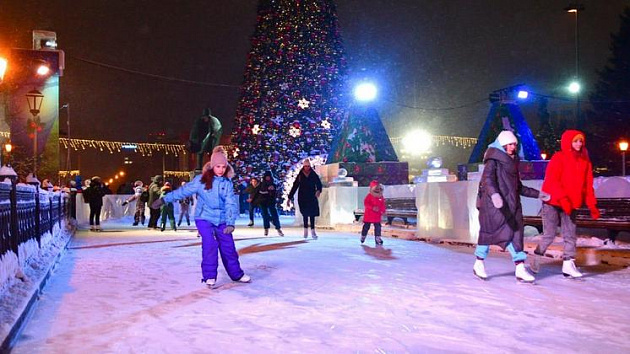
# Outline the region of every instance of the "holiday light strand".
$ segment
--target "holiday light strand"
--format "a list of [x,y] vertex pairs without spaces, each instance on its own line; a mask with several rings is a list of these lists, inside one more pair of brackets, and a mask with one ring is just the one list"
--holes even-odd
[[115,152],[120,152],[123,150],[139,152],[144,156],[147,155],[151,155],[154,151],[159,152],[165,152],[167,155],[171,153],[177,156],[180,154],[186,154],[186,150],[185,145],[181,144],[146,143],[107,141],[99,140],[75,139],[59,138],[59,142],[67,149],[70,147],[76,151],[88,148],[99,149],[101,152],[106,150],[113,154]]
[[163,171],[164,178],[165,177],[170,177],[185,178],[190,179],[191,175],[191,171]]
[[[438,146],[447,145],[451,145],[462,148],[468,148],[472,147],[477,143],[478,139],[469,137],[447,136],[436,135],[431,137],[432,139],[433,145]],[[398,145],[402,143],[402,137],[395,137],[390,139],[393,145]]]
[[71,171],[65,170],[60,170],[58,173],[59,177],[64,178],[67,176],[76,176],[80,175],[80,170],[69,170]]

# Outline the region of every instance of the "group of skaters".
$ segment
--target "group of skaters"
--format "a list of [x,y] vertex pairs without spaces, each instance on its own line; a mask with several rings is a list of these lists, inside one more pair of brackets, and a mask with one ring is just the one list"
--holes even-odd
[[[158,208],[152,208],[151,205],[154,201],[163,197],[172,191],[172,187],[170,182],[164,182],[163,175],[157,175],[152,178],[152,182],[147,188],[142,181],[138,180],[134,183],[134,194],[121,204],[124,206],[133,201],[136,201],[133,226],[137,226],[141,223],[144,227],[146,219],[145,212],[147,203],[150,211],[148,225],[149,229],[159,229],[164,232],[168,221],[172,230],[177,232],[177,227],[180,227],[183,220],[185,218],[188,226],[190,226],[190,208],[194,202],[192,197],[183,198],[179,200],[180,210],[179,219],[176,225],[174,212],[175,208],[173,203],[166,203]],[[180,186],[184,186],[187,182],[182,182]],[[162,225],[158,228],[158,222]]]
[[[575,266],[576,240],[575,210],[586,203],[594,220],[599,217],[593,186],[592,166],[585,145],[585,134],[576,130],[566,130],[561,137],[561,150],[550,159],[541,191],[523,185],[519,175],[518,141],[513,132],[504,129],[488,148],[484,156],[484,167],[477,196],[480,230],[473,268],[474,275],[483,280],[489,279],[484,262],[492,245],[497,245],[511,254],[517,280],[530,283],[535,281],[534,273],[540,271],[540,258],[553,241],[559,225],[564,243],[562,274],[567,277],[578,278],[583,276]],[[145,202],[141,196],[145,191],[140,181],[136,182],[136,192],[129,200],[137,200],[141,211],[134,215],[134,226],[140,221],[144,223],[144,203],[148,203],[151,210],[149,226],[155,228],[161,210],[163,231],[167,217],[175,230],[172,203],[196,197],[195,223],[202,240],[202,282],[211,288],[216,285],[219,250],[224,267],[231,280],[246,283],[252,280],[241,268],[232,233],[240,210],[238,198],[234,191],[232,180],[235,171],[229,164],[226,152],[218,145],[213,151],[209,162],[203,166],[202,173],[173,192],[159,175],[154,177]],[[322,183],[306,158],[289,194],[289,204],[297,193],[297,203],[303,218],[304,239],[310,234],[316,240],[315,217],[319,215],[318,198],[322,190]],[[250,208],[250,226],[253,226],[253,208],[261,207],[264,231],[266,236],[272,223],[279,236],[283,236],[276,206],[277,187],[271,172],[267,170],[260,181],[252,177],[248,189]],[[526,269],[527,255],[524,251],[524,226],[520,195],[542,200],[543,234]],[[376,181],[371,181],[368,195],[364,199],[365,215],[360,241],[364,242],[370,227],[374,224],[375,244],[382,245],[380,221],[385,211],[384,187]]]
[[[568,130],[563,133],[561,139],[561,150],[555,153],[548,164],[541,191],[524,186],[521,182],[519,174],[518,140],[510,130],[503,130],[488,148],[484,156],[484,168],[481,179],[477,199],[480,227],[478,243],[475,252],[476,260],[473,266],[473,273],[485,281],[488,277],[484,262],[491,245],[497,245],[511,254],[517,280],[530,283],[535,281],[534,275],[540,270],[540,259],[554,240],[559,225],[564,244],[562,272],[565,277],[579,278],[584,275],[577,269],[575,262],[577,237],[576,232],[575,211],[585,204],[590,211],[592,219],[597,220],[600,215],[596,202],[593,186],[592,165],[585,144],[585,137],[583,132],[576,130]],[[529,270],[524,266],[528,256],[524,251],[524,225],[520,195],[543,200],[542,212],[543,234],[529,262]]]

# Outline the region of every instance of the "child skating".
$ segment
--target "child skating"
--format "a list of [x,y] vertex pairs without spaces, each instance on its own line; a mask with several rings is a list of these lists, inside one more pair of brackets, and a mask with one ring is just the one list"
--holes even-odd
[[237,196],[235,195],[233,185],[230,179],[233,175],[233,168],[228,164],[227,155],[221,146],[217,146],[213,151],[210,161],[203,166],[202,175],[196,176],[193,180],[177,190],[167,194],[152,204],[152,208],[157,208],[166,203],[195,195],[197,202],[195,210],[195,223],[202,240],[202,282],[209,287],[213,287],[217,281],[218,253],[220,250],[222,263],[232,281],[247,283],[251,281],[250,277],[242,271],[232,234],[235,228],[235,221],[239,214],[239,208]]
[[385,199],[383,196],[383,186],[373,179],[369,186],[369,192],[364,201],[364,209],[365,211],[363,219],[364,222],[361,234],[361,243],[364,243],[371,225],[374,224],[375,243],[382,246],[383,242],[381,236],[381,219],[386,210]]

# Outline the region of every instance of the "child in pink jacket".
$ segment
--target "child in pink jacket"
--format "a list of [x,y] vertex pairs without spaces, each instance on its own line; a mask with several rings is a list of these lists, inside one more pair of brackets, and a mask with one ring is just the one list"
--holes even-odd
[[380,245],[384,244],[381,238],[381,219],[386,210],[385,199],[383,196],[383,186],[373,179],[369,186],[369,192],[364,201],[364,211],[365,211],[363,220],[364,222],[361,234],[361,243],[364,243],[371,224],[374,224],[375,244]]

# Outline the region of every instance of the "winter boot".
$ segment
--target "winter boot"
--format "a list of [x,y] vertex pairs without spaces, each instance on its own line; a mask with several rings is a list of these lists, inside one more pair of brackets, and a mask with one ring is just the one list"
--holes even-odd
[[316,240],[317,238],[318,240],[318,237],[314,228],[311,229],[311,234],[312,238]]
[[383,245],[383,241],[381,237],[382,236],[375,236],[375,241],[376,245]]
[[480,259],[477,259],[474,264],[473,269],[473,271],[474,275],[483,280],[486,280],[488,276],[487,275],[485,270],[484,261]]
[[306,239],[308,236],[308,228],[304,228],[303,237]]
[[361,235],[361,239],[360,240],[362,244],[363,244],[365,240],[367,235]]
[[279,236],[284,237],[284,234],[282,230],[281,229],[277,229],[277,232]]
[[535,253],[530,257],[529,258],[529,269],[530,269],[532,273],[536,274],[539,273],[540,269],[540,258],[541,256]]
[[576,278],[580,278],[584,275],[576,268],[573,258],[568,260],[563,260],[562,272],[565,277]]
[[252,220],[251,219],[247,226],[249,227],[253,227],[254,225],[254,221]]
[[216,279],[212,278],[210,278],[203,281],[202,281],[207,287],[212,288],[215,284],[216,283]]
[[264,228],[264,236],[268,236],[269,230],[267,227],[265,230]]
[[527,271],[523,262],[519,262],[516,266],[515,275],[517,280],[528,283],[533,283],[535,280],[534,276],[533,276]]
[[246,283],[250,283],[251,281],[251,277],[245,274],[241,277],[241,278],[237,280],[237,282]]

